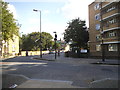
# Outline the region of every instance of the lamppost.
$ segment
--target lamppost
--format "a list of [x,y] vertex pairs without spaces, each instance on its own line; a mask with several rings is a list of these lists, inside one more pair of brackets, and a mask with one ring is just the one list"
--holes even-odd
[[55,60],[56,58],[56,52],[57,54],[56,49],[56,44],[57,36],[56,32],[52,32],[55,33],[55,39],[54,37],[55,45]]
[[39,12],[40,14],[40,58],[42,58],[42,47],[41,36],[41,10],[32,9],[34,10],[32,11]]

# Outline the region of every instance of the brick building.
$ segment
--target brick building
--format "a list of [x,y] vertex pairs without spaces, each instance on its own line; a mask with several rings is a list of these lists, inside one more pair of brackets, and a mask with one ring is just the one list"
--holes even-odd
[[112,0],[110,1],[112,2],[95,2],[97,1],[92,2],[89,6],[89,42],[90,52],[90,56],[96,57],[113,58],[120,58],[120,1],[118,0],[116,2]]

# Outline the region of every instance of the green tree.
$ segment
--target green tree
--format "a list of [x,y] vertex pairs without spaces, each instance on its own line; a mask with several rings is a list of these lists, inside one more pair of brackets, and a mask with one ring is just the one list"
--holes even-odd
[[[40,50],[40,33],[38,32],[33,32],[27,35],[22,35],[21,42],[21,46],[20,44],[21,50],[29,50],[29,51],[33,50],[31,51],[36,50],[34,51]],[[44,32],[42,32],[41,35],[42,49],[45,50],[48,48],[49,48],[53,45],[52,44],[51,42],[53,37],[48,33]]]
[[[60,49],[60,42],[59,44],[56,40],[56,49]],[[52,49],[55,49],[55,41],[53,41],[52,44]]]
[[89,35],[87,30],[85,29],[87,29],[86,26],[85,21],[83,21],[78,18],[79,19],[73,19],[70,23],[69,21],[68,26],[64,33],[64,38],[67,43],[71,41],[72,43],[72,47],[86,48],[87,47],[87,43],[89,39]]
[[1,1],[1,5],[0,9],[2,10],[2,14],[0,18],[2,22],[2,31],[1,29],[2,33],[2,39],[6,41],[13,38],[13,35],[19,35],[19,29],[16,23],[16,20],[14,18],[12,13],[10,13],[10,11],[8,9],[8,5],[9,3]]
[[44,32],[42,32],[42,46],[44,50],[45,50],[51,47],[52,45],[52,40],[53,38],[50,33]]

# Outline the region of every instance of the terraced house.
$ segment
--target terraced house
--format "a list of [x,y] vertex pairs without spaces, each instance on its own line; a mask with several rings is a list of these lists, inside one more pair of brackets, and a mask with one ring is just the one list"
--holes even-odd
[[97,57],[102,57],[104,56],[106,58],[116,58],[120,59],[120,0],[108,0],[111,2],[104,1],[104,0],[101,2],[97,2],[97,0],[93,2],[89,5],[89,39],[90,37],[89,42],[90,52],[90,56]]

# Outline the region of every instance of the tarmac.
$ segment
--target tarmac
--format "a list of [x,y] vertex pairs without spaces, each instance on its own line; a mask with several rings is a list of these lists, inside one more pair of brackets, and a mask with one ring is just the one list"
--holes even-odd
[[[48,61],[54,61],[58,63],[62,62],[63,63],[79,64],[84,64],[88,63],[89,65],[89,63],[94,64],[98,64],[113,65],[120,65],[120,62],[117,60],[110,59],[106,59],[104,62],[99,59],[81,58],[81,61],[83,59],[84,61],[83,62],[79,62],[79,60],[80,58],[76,58],[66,57],[65,58],[63,54],[59,56],[57,56],[56,60],[53,53],[53,57],[50,56],[50,57],[47,55],[43,55],[43,57],[41,58],[38,56],[33,57],[33,59],[36,59]],[[36,79],[33,79],[29,80],[17,87],[18,88],[29,88],[27,87],[32,88],[88,88],[88,87],[80,87],[74,86],[72,85],[72,81],[65,81],[49,80]],[[94,81],[90,83],[89,88],[101,88],[101,87],[106,88],[118,88],[118,80],[111,78],[104,78],[106,79],[95,81]]]
[[[19,80],[21,80],[20,83],[16,83],[16,87],[14,88],[81,88],[81,87],[74,86],[72,85],[72,81],[67,81],[53,80],[37,79],[30,79],[23,76],[16,75],[16,77],[21,78],[21,77],[23,78]],[[111,59],[105,59],[104,63],[101,59],[84,58],[79,58],[64,57],[64,55],[62,52],[60,56],[57,56],[56,60],[53,53],[52,55],[54,56],[52,57],[51,57],[48,55],[43,55],[43,56],[41,59],[40,56],[33,56],[32,59],[36,59],[48,61],[54,61],[58,63],[66,63],[77,64],[75,65],[80,64],[98,64],[113,65],[120,65],[120,61],[119,60]],[[118,87],[116,83],[117,81],[117,80],[109,78],[110,79],[106,79],[98,81],[91,82],[89,87],[93,88],[97,88],[95,87],[99,88],[100,84],[103,88],[106,88],[106,86],[112,86],[114,88]],[[11,75],[10,79],[14,78]],[[82,88],[86,88],[87,87],[82,87]],[[80,63],[79,61],[81,59]],[[13,84],[14,83],[10,84],[13,85]],[[107,84],[104,84],[105,83]]]

